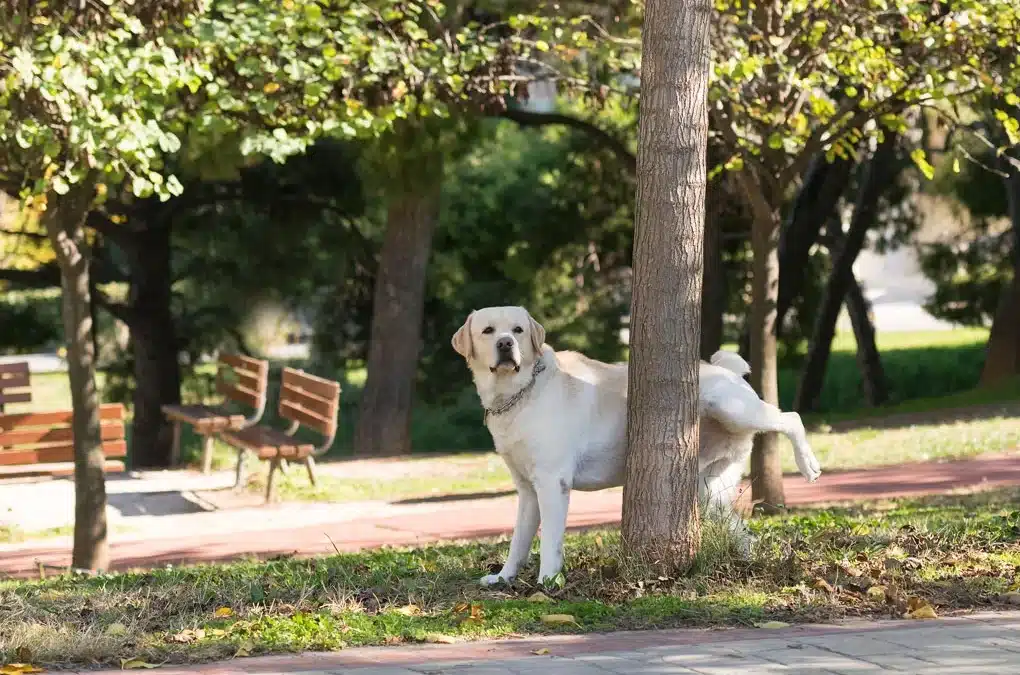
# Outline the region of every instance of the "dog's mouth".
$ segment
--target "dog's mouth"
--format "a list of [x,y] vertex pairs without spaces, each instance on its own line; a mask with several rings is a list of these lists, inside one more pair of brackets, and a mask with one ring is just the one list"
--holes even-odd
[[493,373],[497,373],[500,371],[512,371],[515,373],[520,373],[520,364],[511,357],[510,356],[506,356],[500,358],[495,365],[490,367],[490,371]]

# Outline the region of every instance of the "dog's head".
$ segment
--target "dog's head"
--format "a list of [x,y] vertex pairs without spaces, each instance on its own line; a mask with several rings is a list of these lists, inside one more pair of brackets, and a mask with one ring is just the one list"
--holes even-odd
[[473,370],[485,369],[495,375],[516,373],[534,364],[541,355],[546,331],[523,307],[503,307],[490,307],[473,311],[452,338],[453,348],[464,357]]

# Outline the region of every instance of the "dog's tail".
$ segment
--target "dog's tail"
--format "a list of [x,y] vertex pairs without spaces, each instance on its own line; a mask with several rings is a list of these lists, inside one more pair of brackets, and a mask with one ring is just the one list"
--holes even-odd
[[711,364],[727,369],[741,377],[748,375],[752,371],[749,365],[738,353],[722,350],[718,350],[710,359]]

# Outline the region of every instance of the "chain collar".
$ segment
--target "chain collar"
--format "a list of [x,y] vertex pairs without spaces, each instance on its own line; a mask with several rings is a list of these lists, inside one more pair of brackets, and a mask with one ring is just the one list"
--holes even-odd
[[545,370],[546,366],[543,360],[539,359],[535,364],[529,381],[521,390],[504,400],[496,407],[484,409],[483,423],[487,423],[490,417],[503,415],[512,409],[529,393],[536,383],[537,376]]

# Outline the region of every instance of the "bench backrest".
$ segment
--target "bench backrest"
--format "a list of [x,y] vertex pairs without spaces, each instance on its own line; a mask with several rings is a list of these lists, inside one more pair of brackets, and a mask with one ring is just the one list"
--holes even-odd
[[[73,413],[69,410],[59,411],[0,414],[0,466],[69,462],[74,460],[74,452],[72,422]],[[124,422],[125,416],[124,405],[119,404],[104,404],[100,406],[100,421],[103,453],[107,457],[124,457],[127,453]]]
[[312,375],[296,369],[284,368],[282,372],[282,381],[279,399],[278,413],[281,418],[312,428],[331,441],[337,431],[340,391],[340,383]]
[[267,395],[269,365],[268,361],[234,354],[221,354],[219,358],[219,367],[216,380],[216,391],[226,399],[260,411],[264,408]]
[[29,364],[25,362],[13,362],[15,363],[0,364],[0,413],[3,413],[5,405],[11,403],[26,403],[31,402],[30,377]]

